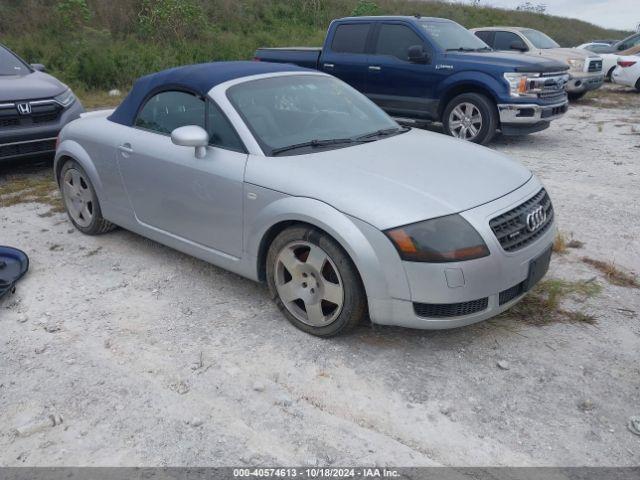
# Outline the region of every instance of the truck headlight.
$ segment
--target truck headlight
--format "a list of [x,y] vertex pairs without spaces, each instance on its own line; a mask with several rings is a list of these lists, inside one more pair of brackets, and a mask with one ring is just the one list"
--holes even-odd
[[584,71],[585,63],[586,62],[582,59],[569,59],[567,62],[572,70],[581,72]]
[[391,229],[384,232],[395,246],[403,260],[418,262],[429,262],[433,263],[448,262],[455,262],[480,258],[490,255],[488,248],[479,233],[460,215],[454,214]]
[[75,100],[75,96],[72,91],[71,89],[67,89],[62,93],[54,97],[54,100],[64,107],[66,107],[72,104]]
[[516,97],[534,97],[542,92],[542,86],[545,79],[541,79],[539,73],[528,73],[508,72],[503,75],[509,86],[511,96]]

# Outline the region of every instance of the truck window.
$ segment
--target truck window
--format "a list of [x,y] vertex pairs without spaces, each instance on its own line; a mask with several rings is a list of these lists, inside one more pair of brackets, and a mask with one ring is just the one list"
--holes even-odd
[[343,53],[353,53],[360,54],[365,53],[366,42],[370,30],[371,24],[367,23],[359,23],[355,24],[342,24],[337,26],[332,43],[331,48],[334,52]]
[[474,34],[483,41],[489,46],[495,49],[494,44],[494,40],[495,32],[491,31],[478,31]]
[[407,26],[396,24],[383,24],[380,29],[375,49],[375,54],[380,55],[387,55],[396,57],[407,62],[409,47],[417,45],[424,45],[423,40],[412,30]]
[[536,30],[531,29],[527,29],[522,31],[522,33],[536,48],[541,49],[545,49],[560,48],[560,46],[552,39],[545,34]]
[[516,34],[511,32],[505,31],[496,31],[495,36],[493,48],[496,50],[511,50],[511,45],[515,43],[524,47],[526,46],[522,39]]

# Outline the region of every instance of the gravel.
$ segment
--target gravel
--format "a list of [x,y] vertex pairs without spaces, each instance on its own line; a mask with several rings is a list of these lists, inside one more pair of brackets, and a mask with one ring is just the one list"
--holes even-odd
[[[32,267],[13,295],[0,301],[0,466],[137,465],[153,466],[266,464],[271,465],[556,465],[630,466],[640,464],[640,438],[627,427],[640,406],[640,297],[638,290],[608,284],[601,274],[579,260],[583,255],[617,264],[627,271],[640,273],[640,146],[638,106],[600,109],[588,102],[575,107],[547,131],[521,138],[499,138],[490,146],[524,163],[542,178],[553,198],[561,231],[585,243],[583,248],[554,256],[549,276],[571,280],[597,279],[604,287],[601,294],[582,303],[569,299],[563,307],[595,315],[598,324],[554,323],[536,327],[506,317],[450,331],[422,331],[364,325],[351,335],[329,340],[316,339],[293,328],[270,302],[266,288],[121,229],[99,237],[87,237],[74,230],[63,214],[45,215],[47,206],[31,203],[0,208],[0,242],[27,250]],[[21,427],[28,436],[14,434]]]

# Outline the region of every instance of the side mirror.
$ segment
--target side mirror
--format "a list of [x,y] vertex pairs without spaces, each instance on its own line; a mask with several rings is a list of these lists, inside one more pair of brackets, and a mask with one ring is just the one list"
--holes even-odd
[[510,48],[512,50],[523,52],[529,51],[526,45],[524,43],[516,41],[516,42],[511,43]]
[[414,63],[421,64],[425,64],[429,62],[429,56],[425,51],[423,45],[413,45],[408,48],[408,58],[409,62]]
[[33,64],[31,64],[31,66],[34,70],[42,72],[46,72],[46,68],[43,64],[35,63]]
[[625,45],[619,45],[617,48],[618,51],[622,51],[625,50]]
[[209,142],[209,135],[202,127],[195,125],[188,125],[174,129],[171,133],[171,140],[175,145],[195,148],[195,158],[204,158],[206,155],[206,148]]

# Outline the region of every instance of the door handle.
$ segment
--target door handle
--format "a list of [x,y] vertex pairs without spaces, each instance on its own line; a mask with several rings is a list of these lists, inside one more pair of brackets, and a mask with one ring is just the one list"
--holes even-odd
[[117,147],[118,149],[124,156],[128,156],[128,155],[133,153],[134,151],[130,144],[129,143],[125,143],[125,144],[120,145]]
[[368,66],[369,70],[374,71],[380,71],[381,69],[381,67],[379,66]]
[[334,68],[335,65],[331,63],[325,63],[322,65],[326,68]]

